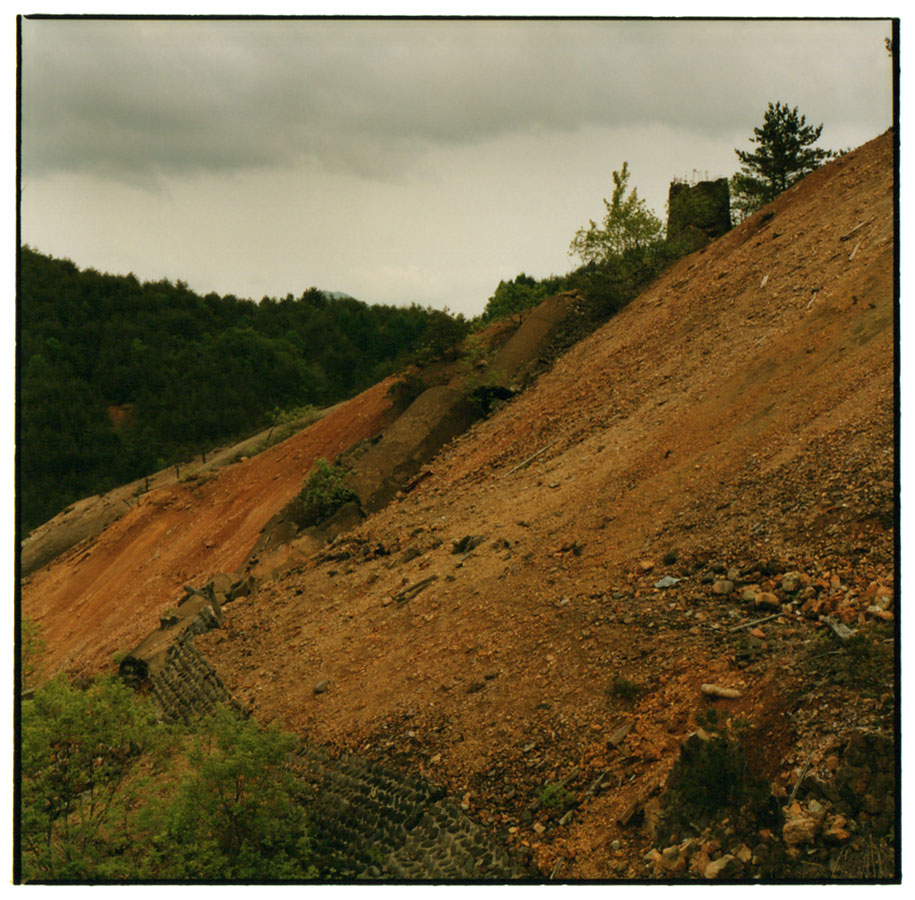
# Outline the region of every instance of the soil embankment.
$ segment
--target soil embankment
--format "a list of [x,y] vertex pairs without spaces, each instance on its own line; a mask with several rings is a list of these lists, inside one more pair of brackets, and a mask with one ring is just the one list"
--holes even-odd
[[[891,679],[862,688],[857,671],[822,675],[823,662],[838,659],[826,617],[849,628],[886,624],[880,647],[892,646],[894,606],[894,174],[892,134],[887,134],[815,172],[736,229],[673,267],[625,310],[571,349],[533,386],[447,444],[411,488],[325,548],[266,578],[258,591],[228,604],[222,626],[193,640],[233,697],[265,724],[273,720],[333,754],[353,752],[444,785],[469,813],[546,878],[676,877],[761,866],[772,836],[754,835],[751,847],[681,848],[645,860],[653,839],[651,809],[684,743],[710,712],[745,726],[755,765],[785,804],[799,780],[853,771],[842,799],[863,830],[892,808],[892,783],[853,760],[892,733],[895,698]],[[100,668],[113,652],[136,645],[184,583],[236,568],[266,522],[298,488],[311,459],[334,454],[376,431],[384,406],[381,386],[287,443],[198,487],[183,485],[144,501],[151,519],[131,510],[90,545],[31,577],[23,591],[24,612],[44,624],[53,666]],[[834,844],[824,845],[811,824],[807,877],[824,878],[854,855],[834,804],[826,796]],[[802,790],[795,821],[812,821],[813,807]]]
[[[874,699],[831,683],[803,701],[808,655],[824,629],[819,615],[835,615],[854,628],[885,617],[871,611],[873,596],[893,592],[894,229],[892,137],[887,134],[808,177],[737,229],[673,267],[629,307],[571,350],[530,389],[444,448],[415,488],[317,556],[262,589],[256,599],[232,603],[224,627],[197,640],[236,698],[264,721],[274,720],[316,742],[357,750],[428,774],[462,796],[481,820],[493,822],[547,874],[561,861],[563,877],[644,877],[648,836],[627,825],[626,808],[662,784],[687,734],[708,705],[700,685],[721,683],[742,696],[720,707],[757,728],[767,776],[784,789],[815,754],[820,770],[850,724],[884,729],[893,711],[892,685]],[[574,774],[575,816],[561,826],[551,814],[523,815],[546,785]],[[587,794],[600,774],[615,790]],[[610,740],[628,722],[625,739]]]
[[265,524],[301,489],[302,482],[317,458],[331,459],[353,444],[380,431],[389,422],[391,378],[339,406],[304,431],[242,463],[236,463],[185,482],[175,481],[141,495],[130,509],[102,530],[24,579],[22,587],[22,614],[40,624],[48,648],[44,664],[46,672],[66,670],[94,673],[110,668],[115,654],[129,651],[154,628],[163,610],[176,603],[185,583],[201,584],[218,572],[233,572],[243,561]]

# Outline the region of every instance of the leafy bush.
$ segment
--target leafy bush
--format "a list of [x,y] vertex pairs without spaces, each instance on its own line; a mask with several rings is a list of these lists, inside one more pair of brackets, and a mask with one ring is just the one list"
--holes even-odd
[[23,703],[21,737],[21,837],[22,871],[25,880],[100,880],[137,877],[139,866],[135,853],[147,839],[138,814],[149,796],[153,776],[159,771],[168,747],[169,731],[157,724],[153,707],[117,679],[103,679],[84,692],[73,687],[61,676],[38,688],[33,699]]
[[327,519],[344,504],[353,500],[358,500],[356,494],[344,485],[345,470],[338,466],[328,464],[326,460],[320,458],[316,463],[316,469],[309,478],[299,496],[302,506],[297,518],[297,524],[301,527],[317,524]]
[[294,740],[273,727],[262,730],[254,720],[242,718],[224,708],[202,724],[189,755],[192,771],[184,778],[167,812],[165,827],[158,840],[158,853],[172,878],[245,881],[256,880],[293,880],[313,877],[317,873],[310,861],[310,840],[302,786],[285,764]]
[[42,686],[23,704],[21,738],[20,873],[25,882],[95,882],[137,880],[287,880],[313,877],[304,788],[286,764],[293,738],[222,709],[199,725],[187,752],[181,750],[188,737],[158,722],[153,705],[117,679],[103,678],[81,691],[60,677]]
[[21,688],[26,689],[31,687],[37,679],[40,673],[40,658],[45,649],[45,642],[41,634],[39,625],[28,618],[23,618],[20,625]]
[[[740,740],[723,730],[704,739],[695,734],[686,741],[667,781],[663,813],[660,829],[662,839],[685,828],[700,828],[722,811],[737,811],[745,807],[744,823],[751,829],[758,817],[768,813],[771,804],[769,784],[765,779],[757,778],[751,771]],[[710,726],[715,725],[718,718],[709,716],[705,720]]]
[[480,318],[481,323],[486,323],[511,316],[520,319],[521,313],[539,304],[549,293],[548,285],[540,282],[522,272],[515,279],[508,281],[501,280],[493,295],[489,299]]
[[428,388],[429,384],[417,372],[407,372],[389,387],[387,393],[397,406],[404,407],[408,406]]
[[457,357],[458,347],[469,331],[469,324],[462,314],[452,315],[447,307],[443,310],[428,310],[428,318],[426,332],[421,354],[425,360],[430,361],[443,358],[452,359]]
[[642,686],[621,676],[616,676],[607,689],[607,692],[613,696],[625,701],[633,701],[643,690]]
[[565,809],[572,802],[574,795],[567,789],[559,783],[548,782],[541,791],[539,797],[540,802],[545,808],[552,809]]

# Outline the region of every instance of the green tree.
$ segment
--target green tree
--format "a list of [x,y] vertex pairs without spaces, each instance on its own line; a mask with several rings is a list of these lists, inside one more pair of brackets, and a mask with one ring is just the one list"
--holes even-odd
[[431,361],[444,358],[453,359],[457,356],[459,345],[468,332],[469,326],[462,314],[452,315],[447,307],[442,310],[429,309],[428,314],[428,322],[423,346],[420,355],[423,360]]
[[206,880],[291,880],[314,877],[303,783],[290,771],[288,755],[295,738],[219,707],[212,717],[196,724],[192,735],[159,723],[152,703],[115,678],[100,679],[81,691],[61,676],[41,686],[22,706],[20,835],[19,858],[23,882],[92,882],[159,879]]
[[570,245],[569,255],[576,255],[585,263],[604,263],[613,257],[644,250],[662,239],[663,227],[660,220],[637,195],[636,188],[626,195],[630,175],[628,163],[624,162],[621,170],[612,172],[614,187],[610,202],[604,197],[605,215],[600,227],[591,219],[587,228],[582,228],[577,231]]
[[23,702],[21,736],[21,802],[20,813],[22,874],[25,881],[77,881],[133,878],[139,873],[136,850],[144,845],[138,813],[147,800],[151,780],[167,749],[167,731],[156,723],[153,707],[117,679],[104,679],[82,692],[60,676],[37,689],[33,699]]
[[194,770],[184,780],[167,815],[168,822],[160,849],[171,877],[187,879],[254,880],[289,880],[315,877],[316,871],[312,864],[303,786],[288,768],[287,761],[294,739],[273,727],[262,729],[254,720],[242,718],[222,706],[203,724],[189,757]]
[[734,150],[741,163],[741,170],[730,178],[732,208],[741,220],[772,200],[783,191],[836,155],[834,151],[814,147],[822,132],[823,125],[814,126],[806,124],[806,117],[798,114],[798,109],[779,102],[769,103],[765,113],[762,127],[754,128],[754,136],[749,140],[757,146],[752,151]]
[[522,272],[515,279],[508,281],[501,280],[493,295],[488,301],[480,320],[485,323],[510,316],[520,316],[522,312],[535,306],[548,295],[548,287]]

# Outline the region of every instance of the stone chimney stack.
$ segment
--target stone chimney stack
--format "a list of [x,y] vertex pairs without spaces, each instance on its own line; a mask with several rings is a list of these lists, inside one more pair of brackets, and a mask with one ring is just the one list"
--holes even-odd
[[711,181],[701,181],[693,185],[677,180],[672,182],[669,189],[667,235],[668,241],[684,240],[696,250],[731,229],[729,185],[726,177]]

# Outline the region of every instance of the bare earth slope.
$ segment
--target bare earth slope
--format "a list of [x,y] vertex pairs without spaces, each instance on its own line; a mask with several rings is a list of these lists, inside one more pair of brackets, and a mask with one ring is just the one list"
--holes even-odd
[[[822,627],[817,615],[832,612],[853,625],[863,623],[876,589],[892,586],[893,437],[893,172],[891,135],[887,134],[819,171],[703,252],[684,259],[618,316],[570,351],[535,386],[444,449],[420,485],[294,573],[228,608],[226,626],[197,640],[232,692],[263,721],[277,720],[306,737],[419,768],[459,793],[473,811],[503,827],[541,870],[575,878],[645,875],[634,861],[641,841],[616,823],[626,805],[665,775],[702,705],[700,684],[715,681],[743,693],[727,710],[760,728],[758,743],[769,776],[789,785],[808,752],[852,724],[879,724],[892,706],[892,684],[878,701],[823,693],[803,735],[783,706],[806,677],[798,661]],[[532,826],[520,813],[546,781],[568,774],[575,764],[579,808],[571,823]],[[739,664],[731,627],[772,611],[755,609],[752,590],[788,604],[795,595],[782,590],[783,573],[799,571],[806,592],[759,632],[762,651]],[[626,787],[587,801],[582,791],[601,770]],[[629,706],[607,691],[619,676],[645,688]],[[740,573],[730,592],[712,581],[715,560]],[[607,741],[626,720],[634,724],[621,755]],[[454,543],[471,534],[485,540],[468,554],[454,554]],[[437,577],[404,603],[391,597],[430,576]],[[665,573],[684,580],[670,589],[653,587]],[[543,447],[549,447],[525,468],[514,467]]]
[[[876,614],[874,600],[893,595],[894,411],[894,247],[892,135],[888,133],[816,172],[732,232],[677,264],[625,310],[568,352],[533,386],[444,448],[415,487],[322,551],[227,606],[223,627],[194,639],[234,697],[264,722],[274,721],[334,751],[349,749],[425,775],[446,786],[543,874],[569,878],[645,877],[649,836],[627,817],[663,780],[708,702],[699,687],[710,682],[739,691],[739,699],[716,701],[723,714],[751,724],[760,770],[785,794],[801,772],[824,773],[850,725],[892,729],[893,683],[868,696],[812,675],[807,659],[825,631],[819,616],[829,614],[853,627],[892,619],[892,598]],[[23,612],[45,626],[51,668],[98,669],[146,635],[185,582],[238,567],[264,524],[292,495],[315,456],[328,457],[375,430],[385,407],[381,385],[285,443],[199,487],[181,486],[152,494],[95,540],[33,575],[23,587]],[[564,778],[576,805],[570,817],[536,805],[544,784]],[[733,629],[768,615],[756,628]],[[681,580],[657,588],[664,575]]]
[[301,489],[303,480],[317,458],[332,459],[348,446],[381,430],[391,404],[387,395],[390,379],[335,408],[311,427],[245,462],[233,464],[199,480],[165,485],[141,496],[137,504],[95,538],[83,542],[24,580],[22,588],[22,614],[40,624],[49,651],[43,663],[48,674],[63,669],[93,674],[111,667],[114,654],[129,650],[149,633],[164,610],[176,603],[186,582],[202,583],[216,573],[234,571],[250,551],[264,525]]

